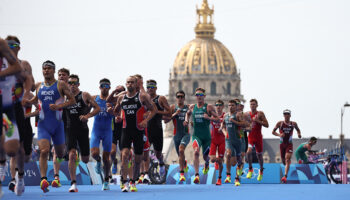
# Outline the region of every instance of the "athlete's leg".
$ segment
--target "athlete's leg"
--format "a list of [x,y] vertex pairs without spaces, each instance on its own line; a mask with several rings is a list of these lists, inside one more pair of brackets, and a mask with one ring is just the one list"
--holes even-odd
[[110,159],[110,152],[108,151],[103,151],[103,164],[104,164],[103,168],[105,177],[105,181],[109,182],[107,181],[109,181],[110,167],[111,166]]
[[256,143],[255,148],[256,146],[256,150],[258,161],[260,166],[260,170],[263,171],[263,141],[262,137],[263,136],[259,137]]
[[47,173],[47,160],[49,155],[50,149],[50,144],[49,140],[45,139],[40,139],[38,142],[40,153],[39,162],[40,172],[41,178],[46,177]]
[[184,144],[180,144],[179,147],[179,159],[180,171],[184,171],[185,165],[185,152],[186,146]]
[[209,156],[210,148],[211,140],[210,138],[206,140],[203,140],[202,143],[202,148],[203,158],[205,162],[205,169],[209,169],[209,163],[210,159]]
[[199,173],[199,157],[200,153],[201,141],[195,136],[193,136],[193,144],[192,144],[194,151],[194,166],[196,175],[200,174]]
[[55,179],[59,177],[60,163],[58,159],[58,157],[56,153],[55,148],[52,149],[53,157],[53,163],[54,173]]
[[117,157],[116,159],[117,149],[117,143],[112,142],[114,143],[112,143],[112,148],[110,154],[110,160],[111,164],[115,165],[116,166],[118,162]]
[[74,148],[70,148],[69,153],[69,157],[68,166],[69,172],[72,182],[75,181],[76,181],[76,166],[77,150]]
[[24,169],[25,155],[23,144],[23,141],[22,143],[21,141],[20,146],[18,153],[16,157],[17,163],[18,174],[18,178],[23,178],[24,173]]
[[18,169],[17,168],[17,156],[13,157],[11,157],[10,160],[10,174],[12,179],[14,180],[15,178],[16,173]]
[[289,170],[291,162],[292,153],[287,152],[285,156],[285,177],[287,177]]

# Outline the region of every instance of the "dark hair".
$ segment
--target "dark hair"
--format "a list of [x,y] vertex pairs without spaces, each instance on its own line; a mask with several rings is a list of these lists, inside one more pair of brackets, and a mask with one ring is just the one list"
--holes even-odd
[[317,138],[316,137],[312,137],[311,136],[310,141],[317,141]]
[[203,91],[201,92],[205,93],[205,89],[199,87],[197,88],[196,88],[195,92],[199,91]]
[[142,75],[139,74],[135,74],[134,77],[136,77],[138,79],[143,79]]
[[233,104],[237,105],[237,101],[233,99],[229,100],[229,103],[233,103]]
[[58,70],[58,73],[62,72],[68,74],[69,77],[70,73],[70,70],[65,68],[62,68]]
[[151,79],[149,81],[148,79],[146,83],[148,83],[146,84],[153,83],[157,85],[157,82],[155,80]]
[[183,94],[185,98],[185,92],[182,90],[180,90],[176,92],[176,96],[179,94]]
[[258,101],[255,99],[251,99],[250,102],[251,103],[252,102],[256,102],[254,103],[258,104]]
[[102,83],[107,83],[111,84],[110,80],[106,78],[104,78],[99,81],[100,85]]
[[79,79],[78,75],[74,74],[72,74],[68,77],[70,78],[74,78],[78,80],[79,83]]
[[10,41],[8,40],[13,40],[17,42],[19,44],[20,44],[20,40],[15,36],[11,35],[8,35],[5,40]]
[[214,103],[219,103],[223,105],[224,105],[224,102],[220,99],[218,100]]

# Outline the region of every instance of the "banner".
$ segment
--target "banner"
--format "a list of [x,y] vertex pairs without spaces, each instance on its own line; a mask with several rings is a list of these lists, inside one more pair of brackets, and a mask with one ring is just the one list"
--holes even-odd
[[[30,186],[36,186],[40,185],[41,179],[39,168],[39,162],[37,161],[38,162],[33,162],[25,163],[24,168],[24,177],[25,185]],[[81,162],[80,163],[76,170],[76,180],[78,185],[91,185],[91,181],[90,177],[89,172],[85,163]],[[62,185],[70,185],[71,182],[69,173],[68,168],[68,162],[65,161],[60,164],[60,170],[59,174],[60,178],[60,181]],[[48,168],[47,173],[48,181],[51,182],[54,178],[53,162],[52,161],[48,161]],[[7,171],[3,185],[8,185],[8,184],[11,180],[10,172],[10,168],[8,166],[8,171]]]
[[[193,181],[195,177],[195,171],[193,166],[192,165],[188,165],[189,169],[187,173],[185,173],[186,182],[179,182],[180,174],[180,169],[178,164],[176,165],[170,165],[168,170],[166,184],[194,184]],[[200,180],[200,184],[213,184],[214,176],[215,168],[214,170],[214,165],[211,164],[208,172],[205,176],[202,171],[204,166],[205,165],[200,165],[199,170]]]

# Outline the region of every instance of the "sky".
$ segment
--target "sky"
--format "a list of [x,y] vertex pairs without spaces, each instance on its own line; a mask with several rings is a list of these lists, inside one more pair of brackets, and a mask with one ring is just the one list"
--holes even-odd
[[[350,61],[349,57],[350,49],[350,0],[208,0],[210,7],[214,5],[214,22],[216,29],[215,38],[220,41],[231,51],[241,75],[241,91],[246,100],[256,98],[259,102],[259,110],[264,111],[271,127],[262,130],[265,138],[275,137],[271,134],[273,128],[278,121],[283,119],[282,111],[287,108],[292,111],[292,119],[298,123],[304,137],[328,138],[329,134],[338,139],[340,132],[340,111],[345,102],[350,100]],[[99,94],[98,85],[99,80],[105,77],[112,81],[112,87],[121,84],[125,84],[126,76],[137,73],[142,74],[145,80],[152,78],[158,81],[158,93],[164,95],[168,93],[168,82],[169,74],[178,51],[188,42],[195,38],[194,27],[196,23],[196,5],[200,6],[203,0],[73,0],[0,0],[0,37],[4,38],[9,34],[18,36],[22,46],[18,57],[31,63],[36,81],[42,81],[41,64],[46,60],[53,60],[58,68],[65,67],[81,77],[81,90],[95,94]],[[350,138],[350,106],[345,110],[343,131],[346,138]]]

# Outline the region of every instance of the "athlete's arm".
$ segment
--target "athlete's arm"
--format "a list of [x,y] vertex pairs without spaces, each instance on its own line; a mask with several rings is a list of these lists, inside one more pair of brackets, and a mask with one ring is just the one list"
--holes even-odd
[[121,108],[121,103],[123,96],[118,96],[117,102],[115,106],[113,111],[115,116],[120,116]]
[[[208,103],[207,108],[208,114],[204,113],[204,118],[209,120],[212,121],[216,122],[220,122],[220,118],[219,118],[213,105],[209,104]],[[208,115],[209,113],[210,117]]]
[[189,108],[185,116],[185,121],[183,123],[184,126],[188,126],[190,117],[191,117],[194,106],[194,104],[191,104],[189,107]]
[[[226,139],[227,137],[228,132],[227,132],[225,120],[223,120],[220,127],[219,131],[221,131],[224,135]],[[224,115],[224,119],[228,114],[228,113]]]
[[125,91],[122,91],[123,88],[119,86],[117,86],[115,90],[113,90],[109,96],[108,96],[106,100],[108,103],[112,103],[115,104],[118,99],[118,94],[120,94],[120,93]]
[[139,124],[141,127],[146,128],[147,126],[148,121],[152,119],[156,113],[157,111],[154,105],[150,99],[151,98],[147,98],[146,94],[140,93],[140,99],[142,104],[146,107],[149,112],[148,116]]
[[[35,89],[34,79],[32,74],[32,70],[30,64],[26,61],[22,60],[21,65],[23,67],[24,73],[24,82],[23,87],[24,91],[23,95],[23,99],[29,99],[31,95],[31,91],[33,91],[33,87]],[[23,103],[22,101],[22,105],[24,105]]]
[[93,111],[89,112],[88,114],[79,116],[80,120],[84,122],[88,121],[88,119],[96,115],[100,112],[100,108],[96,102],[91,96],[88,92],[83,92],[82,94],[84,102],[86,103],[84,104],[91,105],[89,106],[93,107]]
[[293,122],[295,129],[297,130],[298,138],[299,138],[303,137],[301,136],[301,132],[296,122]]
[[0,38],[0,57],[5,57],[9,64],[8,68],[5,69],[0,71],[0,77],[3,77],[15,74],[21,71],[22,69],[18,60],[8,46],[7,42],[4,40]]
[[259,111],[258,115],[259,116],[255,118],[254,121],[258,123],[267,128],[269,127],[269,125],[264,113],[261,111]]
[[58,105],[54,104],[50,104],[49,106],[51,110],[57,110],[62,109],[68,106],[70,106],[76,103],[75,99],[73,95],[69,89],[66,83],[62,81],[59,81],[58,84],[59,84],[60,92],[62,95],[67,97],[67,101],[66,101],[63,103]]
[[39,82],[35,84],[36,91],[36,95],[34,96],[30,99],[23,99],[22,102],[23,106],[27,106],[28,107],[34,104],[37,104],[38,102],[38,97],[37,95],[40,88],[40,85],[43,83]]
[[164,109],[164,111],[162,111],[158,110],[157,113],[160,114],[164,115],[165,116],[171,116],[172,113],[169,105],[167,100],[164,96],[160,96],[159,99],[160,104]]
[[236,114],[236,116],[241,125],[238,126],[245,128],[244,127],[250,126],[249,125],[249,124],[244,118],[244,116],[242,112],[240,112]]
[[176,111],[175,113],[175,104],[172,104],[170,107],[171,113],[174,113],[170,116],[172,117],[167,116],[163,116],[163,119],[165,123],[168,123],[180,112]]
[[279,123],[278,121],[272,132],[273,135],[280,137],[282,137],[282,134],[280,134],[276,132],[277,130],[278,129],[279,129],[281,122],[280,120]]

